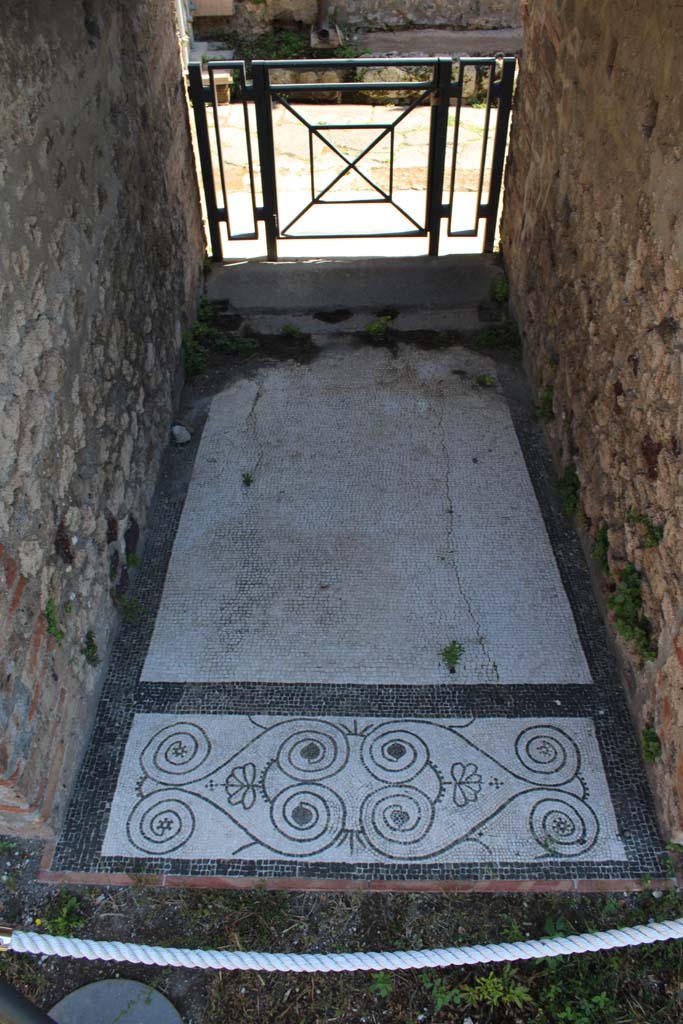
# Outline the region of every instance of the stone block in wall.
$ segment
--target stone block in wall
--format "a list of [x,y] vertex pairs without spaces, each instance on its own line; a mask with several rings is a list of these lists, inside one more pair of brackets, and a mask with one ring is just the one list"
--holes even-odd
[[[281,68],[271,70],[270,75],[271,82],[278,84],[295,84],[326,83],[332,85],[343,80],[343,73],[335,70],[319,71],[297,71]],[[331,89],[323,91],[298,92],[292,97],[295,102],[308,102],[333,103],[340,102],[342,95],[340,91]]]
[[460,30],[471,30],[519,27],[519,0],[390,0],[336,0],[331,5],[331,12],[338,23],[362,31],[407,30],[414,28],[446,28]]
[[317,0],[265,0],[268,14],[268,18],[271,23],[312,25],[317,20]]
[[361,68],[357,73],[358,81],[368,85],[368,89],[357,94],[357,102],[384,104],[392,103],[401,105],[408,104],[414,100],[417,94],[414,90],[407,91],[384,89],[371,89],[372,83],[386,83],[416,81],[431,81],[432,75],[431,67],[415,67],[385,66]]
[[476,95],[478,83],[476,66],[468,65],[463,68],[462,91],[462,101],[470,100]]

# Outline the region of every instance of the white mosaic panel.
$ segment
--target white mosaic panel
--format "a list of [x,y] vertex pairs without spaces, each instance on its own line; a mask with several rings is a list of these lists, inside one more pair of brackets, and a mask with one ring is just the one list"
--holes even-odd
[[[475,375],[496,373],[491,361],[459,349],[432,353],[402,346],[397,357],[382,348],[330,349],[309,365],[283,364],[236,383],[213,400],[173,550],[154,633],[141,678],[147,681],[243,681],[339,683],[590,683],[590,674],[505,400],[496,389],[476,386]],[[443,665],[439,652],[454,639],[465,647],[454,675]],[[249,488],[241,482],[244,471],[254,478]]]
[[598,861],[625,859],[593,726],[587,718],[504,718],[417,720],[338,717],[290,718],[279,716],[138,714],[131,728],[102,851],[103,856],[231,859],[341,863],[442,863],[505,861],[529,863],[561,860]]

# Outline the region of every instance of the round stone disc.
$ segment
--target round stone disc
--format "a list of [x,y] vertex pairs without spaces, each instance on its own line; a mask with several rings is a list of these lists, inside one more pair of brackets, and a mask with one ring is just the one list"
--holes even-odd
[[140,982],[126,979],[110,979],[91,983],[69,994],[50,1010],[49,1014],[57,1024],[82,1024],[86,1021],[96,1021],[100,1024],[151,1024],[183,1024],[182,1019],[168,999],[156,990]]

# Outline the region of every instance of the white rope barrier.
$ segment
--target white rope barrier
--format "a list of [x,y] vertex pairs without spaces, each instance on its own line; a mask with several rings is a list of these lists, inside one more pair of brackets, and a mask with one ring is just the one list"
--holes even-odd
[[17,953],[164,966],[221,970],[251,970],[271,972],[303,972],[386,971],[470,965],[562,956],[630,947],[683,938],[683,918],[675,920],[592,933],[517,942],[398,952],[362,952],[319,954],[274,953],[216,950],[195,950],[142,945],[122,942],[69,938],[15,930],[5,927],[0,930],[0,949]]

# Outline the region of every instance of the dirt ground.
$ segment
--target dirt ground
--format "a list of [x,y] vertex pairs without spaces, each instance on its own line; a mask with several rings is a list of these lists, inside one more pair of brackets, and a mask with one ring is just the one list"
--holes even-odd
[[[262,889],[240,891],[160,890],[141,877],[130,887],[59,889],[34,881],[42,844],[0,840],[0,919],[22,929],[86,937],[194,947],[303,952],[425,948],[576,932],[683,917],[683,895],[677,890],[596,896],[275,892]],[[503,1024],[674,1024],[683,1020],[683,942],[672,942],[629,950],[491,967],[367,974],[305,975],[158,969],[11,954],[0,954],[0,975],[46,1010],[80,985],[99,979],[125,977],[143,981],[159,989],[177,1007],[186,1024],[277,1024],[418,1024]]]

